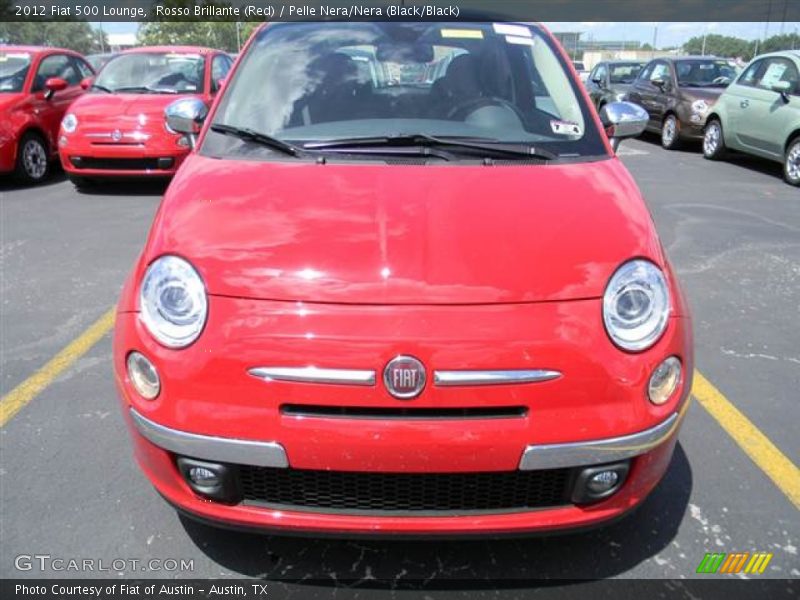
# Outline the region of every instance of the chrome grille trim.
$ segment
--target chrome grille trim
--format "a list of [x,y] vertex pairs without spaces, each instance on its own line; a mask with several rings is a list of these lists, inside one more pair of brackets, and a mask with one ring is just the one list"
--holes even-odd
[[458,370],[448,371],[440,370],[434,371],[434,385],[439,387],[498,385],[521,384],[547,381],[561,377],[560,371],[535,369],[533,370]]
[[248,374],[266,381],[277,381],[340,385],[374,386],[376,381],[376,374],[374,370],[341,369],[335,368],[320,368],[312,366],[306,367],[258,367],[249,369]]

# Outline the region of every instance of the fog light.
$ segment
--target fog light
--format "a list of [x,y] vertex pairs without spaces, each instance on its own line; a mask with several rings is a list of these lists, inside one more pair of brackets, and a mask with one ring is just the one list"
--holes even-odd
[[139,395],[146,399],[151,400],[156,398],[160,392],[160,379],[157,371],[154,365],[142,354],[134,351],[129,354],[127,360],[127,367],[129,379]]
[[588,490],[594,494],[602,494],[613,488],[617,483],[619,479],[617,472],[610,470],[605,470],[594,474],[587,482],[586,486]]
[[189,477],[194,484],[206,486],[214,486],[219,485],[220,480],[216,473],[209,469],[204,467],[191,467],[188,472]]
[[677,388],[681,379],[681,364],[679,359],[673,356],[668,358],[661,363],[651,375],[648,387],[648,396],[650,401],[657,405],[664,404],[670,398]]
[[59,147],[65,147],[68,143],[68,138],[65,136],[63,135],[59,137]]
[[580,471],[575,480],[572,496],[572,501],[577,504],[584,504],[598,501],[609,497],[619,491],[624,483],[629,470],[629,462],[617,463],[585,468]]
[[178,457],[177,462],[178,468],[189,487],[196,493],[207,498],[221,502],[234,503],[240,501],[241,495],[239,490],[236,466],[182,457]]

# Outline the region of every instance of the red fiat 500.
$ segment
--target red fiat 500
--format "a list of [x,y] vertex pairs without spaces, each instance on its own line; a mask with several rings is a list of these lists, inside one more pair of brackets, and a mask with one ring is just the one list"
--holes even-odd
[[91,68],[78,53],[63,49],[21,46],[1,46],[0,51],[0,173],[15,173],[18,178],[28,183],[36,183],[45,179],[49,171],[50,160],[57,154],[57,136],[60,122],[69,105],[84,92],[79,82],[94,73]]
[[254,35],[211,112],[195,100],[181,100],[166,109],[170,128],[191,135],[205,118],[197,145],[168,189],[142,253],[122,293],[113,344],[116,378],[139,465],[163,497],[190,516],[227,525],[297,532],[450,535],[529,532],[591,526],[621,515],[641,502],[661,479],[669,464],[687,402],[693,366],[690,314],[637,186],[613,151],[620,139],[642,133],[648,115],[626,102],[608,104],[598,118],[564,52],[543,28],[523,23],[282,23],[264,27]]
[[127,51],[113,57],[106,63],[95,80],[83,82],[91,91],[73,105],[62,121],[59,139],[59,152],[62,165],[69,178],[79,187],[99,178],[139,176],[171,176],[190,150],[191,139],[172,130],[164,122],[164,108],[178,97],[192,97],[209,104],[232,64],[231,58],[225,53],[205,48],[187,47],[143,47]]

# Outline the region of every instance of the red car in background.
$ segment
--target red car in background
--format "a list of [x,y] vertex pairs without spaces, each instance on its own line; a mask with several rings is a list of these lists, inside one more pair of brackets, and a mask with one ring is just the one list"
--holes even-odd
[[[621,139],[642,133],[649,116],[630,102],[609,102],[598,115],[557,41],[540,26],[522,23],[306,23],[273,23],[255,32],[211,113],[196,98],[179,99],[165,111],[169,127],[190,136],[205,118],[197,144],[169,187],[117,306],[113,363],[123,411],[141,468],[163,497],[192,517],[225,525],[279,531],[343,534],[479,535],[572,529],[608,522],[639,505],[666,473],[689,402],[693,365],[691,318],[687,304],[636,183],[613,151]],[[438,76],[406,81],[400,74],[426,71]]]
[[85,92],[80,85],[82,80],[93,75],[92,67],[78,54],[67,49],[24,46],[0,46],[0,173],[15,173],[18,178],[27,183],[35,183],[44,180],[48,174],[51,160],[57,154],[57,137],[61,119],[72,102]]
[[79,187],[99,178],[141,176],[172,176],[190,149],[190,139],[165,127],[164,112],[167,105],[181,97],[194,97],[209,105],[232,64],[232,60],[226,53],[206,48],[186,46],[137,48],[117,54],[105,64],[96,79],[85,83],[90,92],[72,106],[62,123],[59,141],[61,163],[70,180]]

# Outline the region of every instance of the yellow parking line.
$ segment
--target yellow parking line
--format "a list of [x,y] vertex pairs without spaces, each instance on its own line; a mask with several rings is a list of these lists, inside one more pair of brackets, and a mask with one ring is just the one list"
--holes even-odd
[[112,307],[94,323],[31,376],[0,399],[0,427],[4,427],[9,420],[43,390],[51,384],[60,374],[88,351],[106,334],[113,328],[116,307]]
[[800,509],[800,469],[787,457],[740,411],[712,384],[699,372],[695,370],[692,394],[738,445],[775,484],[783,492],[799,511]]

